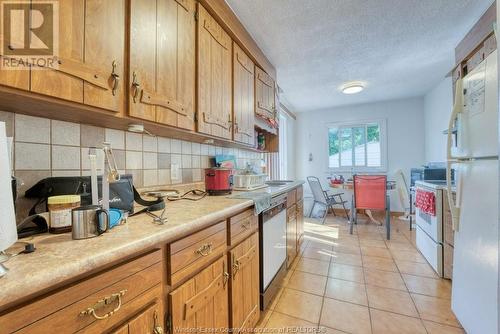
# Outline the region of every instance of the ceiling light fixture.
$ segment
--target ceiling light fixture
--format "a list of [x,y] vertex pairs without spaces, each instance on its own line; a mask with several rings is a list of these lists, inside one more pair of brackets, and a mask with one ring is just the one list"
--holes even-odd
[[349,82],[342,85],[341,89],[342,93],[349,95],[356,94],[362,92],[364,89],[364,84],[360,82]]

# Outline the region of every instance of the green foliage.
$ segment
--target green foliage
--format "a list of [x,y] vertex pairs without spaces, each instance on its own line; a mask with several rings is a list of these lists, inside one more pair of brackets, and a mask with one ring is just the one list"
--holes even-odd
[[[380,142],[380,130],[379,126],[375,124],[365,126],[361,127],[343,128],[329,128],[329,155],[331,156],[337,154],[342,150],[343,151],[353,149],[352,141],[354,138],[354,146],[362,145],[365,144],[365,131],[367,139],[366,142]],[[340,148],[340,137],[342,137],[342,148]]]

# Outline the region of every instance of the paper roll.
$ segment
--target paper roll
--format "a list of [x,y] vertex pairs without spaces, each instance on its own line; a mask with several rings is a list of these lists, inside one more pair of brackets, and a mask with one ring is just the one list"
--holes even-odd
[[6,127],[4,122],[0,122],[0,251],[7,249],[17,241],[17,234],[15,214],[12,192],[11,179],[11,172],[9,160],[9,152],[6,134]]

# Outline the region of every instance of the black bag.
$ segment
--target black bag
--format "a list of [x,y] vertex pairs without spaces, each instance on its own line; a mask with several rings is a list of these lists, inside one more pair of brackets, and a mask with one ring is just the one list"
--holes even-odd
[[[92,204],[91,192],[92,193],[90,176],[77,176],[75,177],[51,177],[41,180],[25,192],[25,198],[38,199],[34,206],[30,209],[29,216],[33,215],[37,213],[37,207],[44,204],[44,211],[48,211],[47,202],[47,197],[62,195],[81,195],[81,205],[88,205]],[[133,185],[132,175],[126,174],[121,176],[120,180],[109,184],[110,204],[110,208],[114,208],[129,212],[131,215],[140,213],[146,211],[155,211],[163,209],[165,206],[163,199],[153,201],[143,200]],[[43,233],[47,231],[47,224],[41,219],[36,219],[32,221],[37,225],[37,229],[29,228],[30,231],[18,231],[19,236],[23,235],[23,237],[38,233]],[[98,175],[98,191],[100,200],[102,196],[102,177]],[[134,213],[134,201],[146,208],[138,212]]]

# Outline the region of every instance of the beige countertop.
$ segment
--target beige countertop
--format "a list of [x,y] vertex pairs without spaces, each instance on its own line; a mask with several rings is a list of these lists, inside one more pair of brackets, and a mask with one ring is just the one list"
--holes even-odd
[[[152,218],[145,214],[130,217],[125,225],[118,226],[98,237],[84,240],[72,240],[70,233],[56,235],[52,234],[45,234],[20,240],[34,243],[37,249],[34,253],[17,255],[3,264],[10,270],[0,281],[0,310],[4,309],[48,291],[54,285],[70,281],[85,274],[118,260],[155,246],[167,243],[209,225],[233,215],[253,205],[253,201],[244,199],[235,199],[224,196],[208,196],[199,201],[183,201],[167,202],[167,211],[168,222],[164,225],[157,225],[152,223]],[[299,181],[268,190],[274,196],[284,193],[304,183]],[[13,253],[23,249],[23,243],[18,243],[7,251]]]

